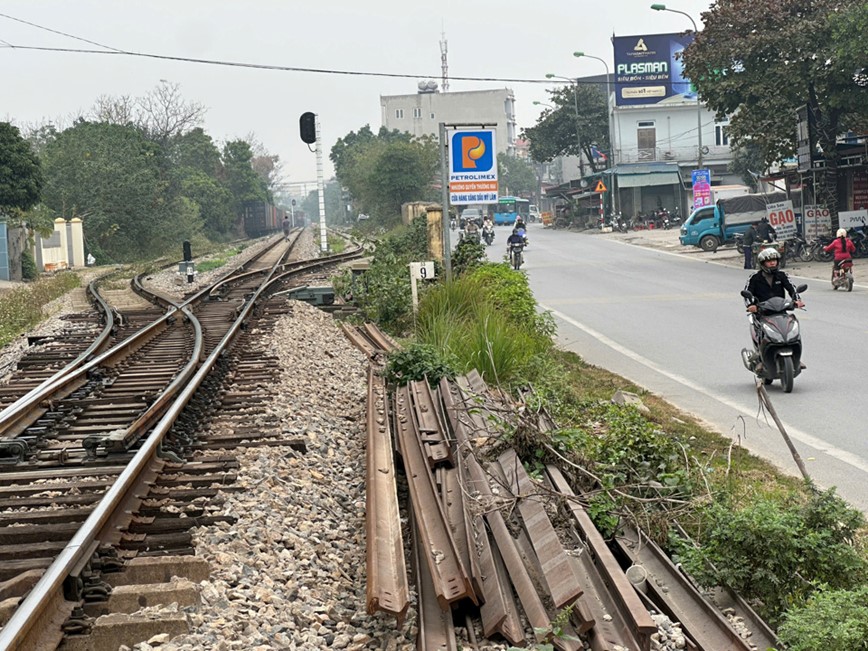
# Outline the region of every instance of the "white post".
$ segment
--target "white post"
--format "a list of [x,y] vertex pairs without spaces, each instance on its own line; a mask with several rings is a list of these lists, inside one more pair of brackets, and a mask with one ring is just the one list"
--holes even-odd
[[323,171],[322,156],[322,147],[320,123],[318,113],[315,121],[316,129],[316,151],[317,181],[319,204],[320,238],[321,251],[324,252],[328,251],[325,209]]

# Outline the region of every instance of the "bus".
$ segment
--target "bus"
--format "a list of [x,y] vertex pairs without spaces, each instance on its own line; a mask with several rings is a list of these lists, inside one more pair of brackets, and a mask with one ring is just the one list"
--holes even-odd
[[528,199],[508,196],[499,197],[498,203],[491,208],[493,211],[493,221],[495,225],[513,225],[519,216],[523,222],[528,223],[529,219],[529,212],[530,204]]

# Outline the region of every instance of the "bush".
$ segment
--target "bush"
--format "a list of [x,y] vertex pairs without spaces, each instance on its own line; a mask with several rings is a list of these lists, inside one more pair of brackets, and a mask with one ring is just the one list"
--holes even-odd
[[458,243],[452,255],[452,270],[455,278],[460,277],[482,265],[485,258],[485,247],[480,243],[464,239]]
[[784,617],[784,621],[778,630],[779,638],[786,644],[789,651],[815,651],[819,649],[846,649],[850,651],[868,651],[868,586],[864,585],[852,591],[820,589],[810,597],[805,605],[792,608]]
[[413,321],[410,280],[408,266],[409,262],[427,259],[427,223],[425,218],[417,218],[409,226],[398,230],[377,243],[375,254],[368,270],[359,278],[353,278],[349,269],[333,279],[334,288],[341,295],[351,297],[364,319],[375,322],[383,329],[393,334],[403,334],[411,328]]
[[28,281],[37,280],[38,274],[35,261],[32,254],[29,250],[24,250],[22,253],[22,275],[23,279]]
[[486,275],[477,277],[476,272],[448,283],[442,283],[428,289],[421,300],[416,322],[416,332],[418,340],[434,347],[453,360],[457,370],[464,372],[476,368],[486,381],[496,384],[512,385],[527,380],[536,358],[550,348],[551,340],[547,335],[539,333],[525,321],[520,321],[524,314],[501,309],[497,292],[508,286],[516,297],[523,291],[532,300],[526,281],[522,274],[509,270],[501,265],[485,265],[486,267],[501,266],[509,274],[518,278],[515,286],[505,279],[500,285],[488,284]]
[[442,377],[454,378],[455,373],[445,357],[435,347],[418,343],[414,343],[404,349],[392,353],[389,357],[385,372],[385,378],[388,384],[395,386],[404,385],[411,381],[417,381],[426,378],[432,386],[436,386]]
[[699,549],[686,546],[681,552],[683,564],[703,586],[721,585],[729,587],[755,603],[762,616],[776,625],[788,607],[804,605],[817,585],[827,585],[834,589],[849,589],[865,581],[868,571],[865,560],[851,542],[864,520],[860,513],[848,507],[832,490],[811,495],[807,503],[799,504],[794,497],[782,504],[763,498],[735,510],[728,503],[716,502],[704,513],[707,520]]

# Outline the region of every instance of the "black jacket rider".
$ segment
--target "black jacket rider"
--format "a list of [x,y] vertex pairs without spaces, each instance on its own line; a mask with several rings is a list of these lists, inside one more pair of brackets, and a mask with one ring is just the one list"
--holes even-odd
[[745,302],[748,306],[754,303],[760,303],[773,297],[785,298],[788,293],[794,302],[800,300],[799,294],[786,273],[778,269],[769,273],[761,269],[750,276],[744,288],[753,295],[754,299],[753,303],[745,298]]

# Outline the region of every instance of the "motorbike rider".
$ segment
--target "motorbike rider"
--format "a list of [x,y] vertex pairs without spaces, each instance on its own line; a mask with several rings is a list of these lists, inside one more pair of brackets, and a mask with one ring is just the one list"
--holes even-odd
[[776,232],[775,230],[768,221],[768,219],[764,217],[756,226],[757,243],[776,241]]
[[512,245],[515,244],[521,244],[523,248],[525,245],[525,238],[521,232],[519,228],[514,228],[512,232],[506,241],[507,253],[509,252]]
[[798,308],[803,308],[804,304],[801,300],[794,286],[786,273],[777,267],[781,256],[776,249],[765,249],[758,254],[757,259],[759,270],[750,276],[744,288],[754,296],[753,302],[748,302],[746,298],[747,311],[753,313],[757,312],[757,304],[776,296],[784,299],[788,293]]
[[855,251],[855,245],[848,235],[847,230],[843,228],[839,228],[836,233],[836,237],[831,243],[824,247],[824,251],[828,253],[833,253],[834,257],[832,271],[833,279],[835,273],[840,267],[842,262],[848,261],[852,259],[852,255]]
[[[778,268],[780,255],[776,249],[763,249],[756,258],[760,269],[749,277],[744,289],[752,294],[753,300],[745,299],[746,306],[749,313],[755,314],[758,310],[758,304],[776,296],[784,299],[788,293],[797,308],[804,308],[804,303],[786,273]],[[756,344],[758,333],[753,332],[752,334]],[[801,368],[805,368],[804,363]]]

